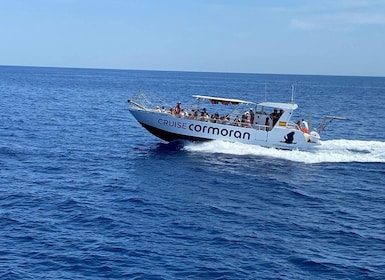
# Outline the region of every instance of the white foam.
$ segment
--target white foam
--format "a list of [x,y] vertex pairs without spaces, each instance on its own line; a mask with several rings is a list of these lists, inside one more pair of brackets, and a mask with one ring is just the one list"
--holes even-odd
[[221,141],[212,141],[200,143],[189,143],[184,148],[188,151],[194,152],[217,153],[221,153],[239,155],[250,155],[271,157],[283,159],[297,162],[310,163],[337,162],[376,162],[385,163],[385,142],[377,141],[372,141],[350,140],[340,139],[342,140],[334,140],[322,141],[321,145],[309,151],[301,151],[295,150],[291,151],[281,150],[270,148],[264,148],[259,146],[242,144],[240,143],[233,143]]

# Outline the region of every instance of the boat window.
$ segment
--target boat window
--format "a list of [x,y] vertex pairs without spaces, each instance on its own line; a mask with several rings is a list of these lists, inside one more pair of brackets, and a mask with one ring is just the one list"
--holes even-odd
[[260,105],[257,105],[256,108],[255,112],[258,114],[263,114],[264,112],[264,107]]

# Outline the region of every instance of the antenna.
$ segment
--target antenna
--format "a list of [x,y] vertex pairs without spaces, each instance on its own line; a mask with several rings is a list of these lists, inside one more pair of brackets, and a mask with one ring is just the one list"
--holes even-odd
[[265,83],[265,101],[267,101],[267,83]]
[[294,84],[292,84],[291,89],[292,93],[291,91],[292,94],[291,97],[291,103],[294,103],[294,96],[295,88]]

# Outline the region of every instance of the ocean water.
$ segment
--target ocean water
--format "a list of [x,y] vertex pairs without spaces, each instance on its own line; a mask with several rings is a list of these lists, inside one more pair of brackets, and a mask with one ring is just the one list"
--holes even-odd
[[[0,73],[0,279],[383,279],[385,275],[385,178],[385,78],[174,72],[15,67],[2,66]],[[317,126],[324,115],[346,116],[347,121],[334,121],[322,135],[322,145],[314,151],[284,151],[218,141],[202,143],[165,143],[146,132],[128,112],[127,99],[140,90],[154,94],[172,104],[178,101],[188,103],[192,94],[199,94],[259,101],[290,101],[291,84],[295,85],[295,100],[299,106],[295,118],[312,116],[313,126]]]

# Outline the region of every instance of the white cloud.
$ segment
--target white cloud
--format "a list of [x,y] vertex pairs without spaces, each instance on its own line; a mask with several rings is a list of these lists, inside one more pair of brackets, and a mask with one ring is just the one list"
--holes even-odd
[[321,29],[336,30],[344,30],[353,28],[354,26],[363,25],[385,25],[385,14],[375,13],[357,13],[353,12],[349,13],[347,12],[345,13],[333,13],[325,14],[303,17],[292,18],[290,21],[290,27],[294,29],[311,30]]
[[299,7],[291,14],[290,27],[294,29],[311,30],[323,29],[332,30],[348,30],[360,25],[385,25],[385,1],[381,0],[341,0],[337,1],[326,0],[324,1],[311,1],[303,6]]

